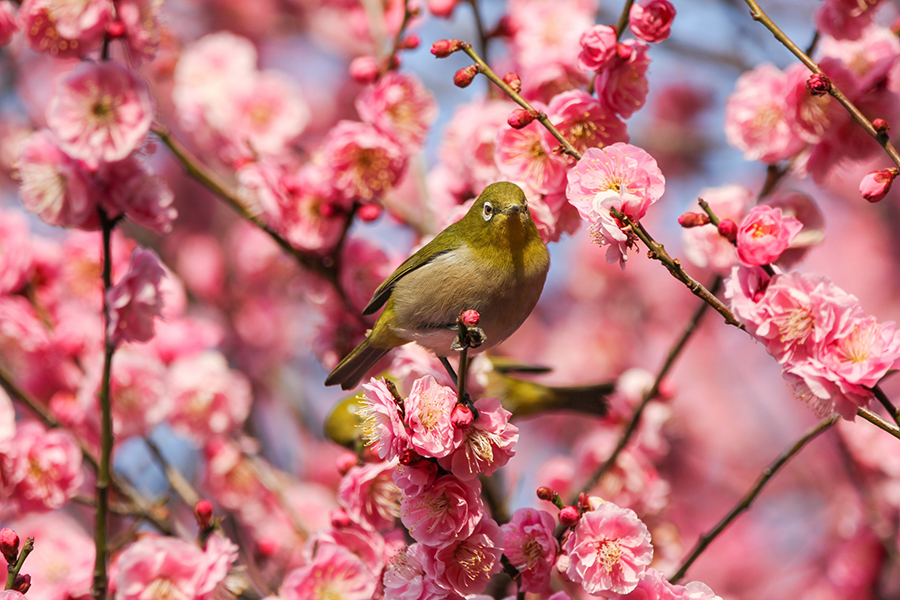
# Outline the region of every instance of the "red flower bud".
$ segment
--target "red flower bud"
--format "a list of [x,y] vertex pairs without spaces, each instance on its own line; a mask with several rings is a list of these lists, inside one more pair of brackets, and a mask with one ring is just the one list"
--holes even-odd
[[263,537],[257,541],[256,545],[259,555],[263,557],[271,557],[279,550],[280,546],[276,540],[267,537]]
[[399,460],[400,464],[407,466],[417,463],[423,458],[413,450],[407,449],[400,455]]
[[0,551],[8,564],[14,564],[17,559],[20,540],[17,534],[12,529],[4,528],[0,532]]
[[721,236],[729,240],[730,242],[735,243],[737,234],[738,227],[735,222],[729,219],[721,220],[718,226],[718,231]]
[[480,315],[477,311],[473,309],[469,309],[461,312],[459,316],[460,321],[467,327],[476,327],[480,320]]
[[687,212],[678,217],[678,223],[684,228],[691,228],[705,225],[710,223],[710,219],[708,215],[704,213],[699,213]]
[[454,83],[457,87],[464,88],[471,84],[475,76],[480,72],[480,68],[476,63],[467,67],[458,70],[454,76]]
[[348,515],[343,509],[337,508],[332,511],[330,515],[331,526],[336,529],[340,529],[348,527],[352,524],[352,521]]
[[885,135],[889,132],[890,128],[889,124],[885,120],[880,118],[875,118],[872,122],[873,127],[879,135]]
[[579,516],[578,510],[573,506],[567,506],[559,511],[559,520],[562,525],[568,527],[574,526],[578,522]]
[[416,48],[420,45],[421,39],[417,34],[410,34],[403,38],[398,45],[398,49],[411,50]]
[[863,197],[872,204],[883,199],[890,189],[893,181],[900,172],[896,167],[882,170],[870,172],[862,178],[860,185],[860,192]]
[[616,51],[617,55],[621,60],[625,61],[630,60],[634,52],[633,47],[622,43],[618,43],[616,47]]
[[823,74],[814,73],[807,79],[806,86],[812,96],[821,96],[827,94],[831,88],[831,83],[829,78]]
[[464,47],[463,42],[457,39],[444,39],[434,42],[430,51],[437,58],[445,58],[455,52],[459,51]]
[[537,497],[541,500],[545,501],[552,502],[555,495],[555,493],[550,487],[542,486],[537,489]]
[[473,420],[473,415],[471,410],[463,404],[457,404],[453,409],[451,415],[451,422],[456,429],[467,429]]
[[370,203],[361,205],[357,210],[357,214],[360,219],[365,222],[371,222],[377,219],[382,214],[383,210],[382,205]]
[[106,32],[109,37],[113,39],[120,38],[124,36],[126,32],[125,26],[121,21],[117,20],[113,20],[108,23],[106,27]]
[[508,116],[507,123],[514,129],[522,129],[528,125],[540,116],[540,112],[536,110],[516,109]]
[[497,23],[494,29],[490,33],[490,37],[494,38],[499,37],[512,37],[515,31],[515,29],[512,23],[509,15],[503,15]]
[[521,80],[517,73],[513,72],[509,72],[503,77],[503,81],[508,85],[516,92],[520,92],[522,88],[521,84]]
[[349,72],[352,78],[357,82],[364,85],[374,83],[378,76],[378,66],[374,57],[366,55],[354,58],[349,65]]
[[213,512],[213,504],[209,501],[204,499],[197,502],[194,508],[195,517],[201,530],[205,530],[210,528],[212,524]]
[[20,574],[16,576],[12,589],[12,590],[17,591],[23,594],[27,593],[31,586],[31,576],[28,574]]

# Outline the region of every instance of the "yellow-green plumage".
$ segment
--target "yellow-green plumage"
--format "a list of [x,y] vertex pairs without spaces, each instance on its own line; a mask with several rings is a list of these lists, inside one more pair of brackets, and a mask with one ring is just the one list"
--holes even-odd
[[482,316],[479,325],[488,337],[480,351],[502,342],[517,329],[532,311],[540,296],[549,266],[549,256],[527,207],[527,202],[521,189],[512,183],[500,182],[488,186],[463,218],[445,229],[398,267],[395,271],[375,292],[363,314],[372,314],[384,305],[384,310],[365,340],[333,370],[326,380],[326,385],[340,384],[343,389],[353,389],[373,365],[392,348],[414,341],[443,357],[451,354],[450,346],[456,335],[456,319],[462,310],[474,309]]

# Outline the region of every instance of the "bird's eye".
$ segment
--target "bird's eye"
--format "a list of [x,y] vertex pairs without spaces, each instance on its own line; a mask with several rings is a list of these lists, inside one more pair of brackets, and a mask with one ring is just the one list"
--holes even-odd
[[493,215],[493,207],[490,202],[485,202],[483,209],[483,217],[485,221],[489,221]]

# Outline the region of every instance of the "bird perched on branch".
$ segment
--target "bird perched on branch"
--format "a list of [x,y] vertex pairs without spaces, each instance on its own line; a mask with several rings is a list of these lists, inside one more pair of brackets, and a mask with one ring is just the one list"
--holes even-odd
[[400,265],[389,278],[378,287],[362,314],[367,315],[385,307],[366,339],[334,368],[325,381],[326,385],[339,385],[346,390],[355,388],[366,373],[392,348],[414,341],[443,358],[452,353],[451,346],[458,333],[457,318],[463,310],[478,311],[486,342],[476,350],[482,351],[507,339],[528,317],[540,297],[549,267],[549,255],[531,216],[524,193],[516,184],[499,182],[488,186],[461,220],[449,226]]

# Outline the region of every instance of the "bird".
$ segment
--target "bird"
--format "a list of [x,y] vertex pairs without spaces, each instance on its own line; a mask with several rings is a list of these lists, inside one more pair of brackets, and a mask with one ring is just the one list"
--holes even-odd
[[369,370],[392,349],[413,341],[430,350],[444,362],[454,352],[451,347],[458,334],[457,318],[463,310],[476,310],[480,316],[479,326],[486,337],[485,342],[472,352],[480,352],[501,343],[519,328],[535,307],[540,297],[550,265],[549,254],[529,211],[526,196],[520,187],[510,182],[495,182],[486,187],[463,218],[447,227],[400,265],[376,290],[362,314],[369,315],[385,307],[364,340],[332,370],[324,382],[328,386],[340,384],[343,390],[353,390]]

